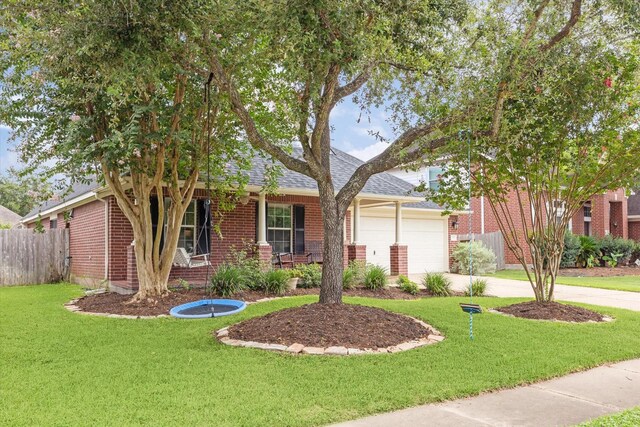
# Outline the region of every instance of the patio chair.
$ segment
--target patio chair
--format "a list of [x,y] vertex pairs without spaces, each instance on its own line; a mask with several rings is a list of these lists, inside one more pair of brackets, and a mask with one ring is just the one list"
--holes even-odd
[[273,262],[274,267],[285,268],[294,268],[294,259],[292,253],[275,253],[273,257],[272,264]]
[[323,241],[311,241],[306,245],[305,249],[307,249],[306,258],[307,256],[307,264],[323,264]]
[[[192,255],[188,254],[185,248],[178,247],[175,254],[173,262],[173,266],[185,268],[194,268],[206,266],[210,266],[209,256],[208,254],[196,255]],[[194,260],[194,258],[204,258],[200,259]]]

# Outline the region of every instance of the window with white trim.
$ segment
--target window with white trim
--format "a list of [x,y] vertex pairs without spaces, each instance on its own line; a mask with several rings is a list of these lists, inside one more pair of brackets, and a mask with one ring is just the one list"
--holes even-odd
[[273,204],[269,203],[267,209],[267,241],[271,246],[274,253],[288,253],[292,252],[292,239],[293,235],[292,230],[293,223],[292,218],[292,205]]
[[428,178],[429,188],[434,191],[438,191],[440,187],[440,182],[442,178],[443,168],[437,167],[428,167]]
[[[197,242],[196,223],[197,225],[196,200],[192,200],[187,208],[185,212],[180,230],[177,247],[185,249],[189,254],[195,254]],[[169,207],[171,203],[171,199],[165,197],[165,219],[164,223],[165,231],[165,237],[167,230],[167,215]]]

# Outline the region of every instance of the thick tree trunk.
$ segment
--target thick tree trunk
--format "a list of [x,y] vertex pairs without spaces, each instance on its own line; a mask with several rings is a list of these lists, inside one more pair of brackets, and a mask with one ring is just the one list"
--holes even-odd
[[342,282],[344,266],[343,261],[343,248],[344,242],[343,238],[344,218],[345,213],[340,209],[333,193],[332,189],[320,190],[320,202],[322,213],[323,230],[324,234],[323,255],[323,269],[319,303],[325,304],[337,304],[342,303]]
[[[137,274],[139,286],[138,291],[131,300],[133,302],[141,302],[163,297],[168,294],[168,280],[170,272],[170,268],[154,268],[153,260],[149,258],[145,255],[151,251],[147,246],[154,244],[147,241],[142,237],[136,238],[134,232]],[[173,251],[175,255],[175,247]],[[168,251],[168,248],[163,249]]]

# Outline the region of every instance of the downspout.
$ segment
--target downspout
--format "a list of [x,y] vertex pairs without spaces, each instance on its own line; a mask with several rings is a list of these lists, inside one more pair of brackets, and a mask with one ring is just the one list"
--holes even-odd
[[108,287],[109,271],[109,216],[109,201],[99,197],[96,192],[94,196],[96,200],[101,201],[104,205],[104,235],[105,245],[104,268],[104,280]]

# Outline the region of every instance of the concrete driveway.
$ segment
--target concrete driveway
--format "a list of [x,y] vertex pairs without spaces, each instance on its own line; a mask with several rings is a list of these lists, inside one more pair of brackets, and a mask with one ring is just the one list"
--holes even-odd
[[[555,292],[555,299],[559,301],[568,301],[640,311],[640,293],[573,286],[561,285],[556,285]],[[526,297],[533,298],[533,292],[530,285],[527,281],[478,276],[488,282],[487,294],[500,297]],[[469,287],[469,276],[447,273],[446,275],[452,280],[454,290],[463,291]],[[421,275],[416,275],[411,278],[420,284],[422,278]],[[616,280],[613,276],[611,280]],[[638,279],[640,282],[640,275]]]

